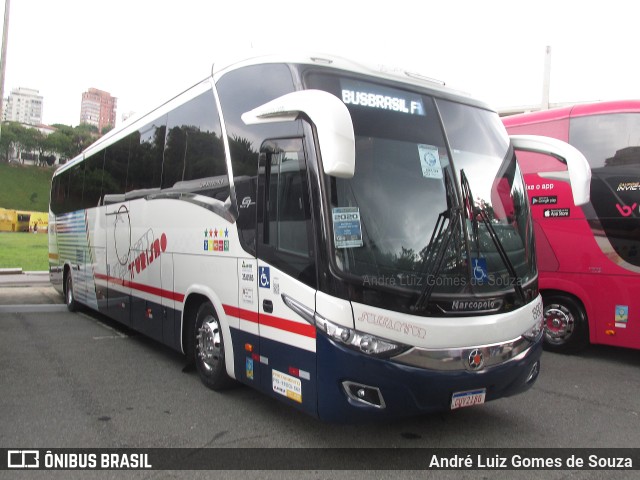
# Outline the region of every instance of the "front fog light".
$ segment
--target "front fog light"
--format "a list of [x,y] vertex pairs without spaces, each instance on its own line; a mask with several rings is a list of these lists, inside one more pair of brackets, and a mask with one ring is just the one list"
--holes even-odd
[[342,382],[344,390],[349,398],[355,401],[366,405],[375,407],[383,410],[386,406],[381,392],[379,388],[349,381]]

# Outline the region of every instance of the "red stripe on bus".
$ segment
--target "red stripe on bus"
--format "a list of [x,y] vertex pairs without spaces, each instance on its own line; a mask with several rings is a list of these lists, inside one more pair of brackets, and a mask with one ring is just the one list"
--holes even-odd
[[316,332],[315,327],[306,323],[301,323],[282,318],[264,314],[259,314],[253,311],[243,309],[228,305],[224,305],[225,314],[232,316],[248,321],[271,327],[311,338],[316,338]]
[[99,279],[104,280],[110,283],[119,285],[139,291],[147,293],[171,300],[183,302],[185,295],[167,290],[122,279],[101,274],[96,273],[95,277]]
[[[269,315],[263,314],[229,305],[224,305],[224,311],[228,315],[281,330],[311,338],[316,338],[316,332],[315,327],[306,323],[299,323],[286,319]],[[120,285],[124,287],[180,302],[184,302],[184,295],[159,288],[130,281],[102,274],[96,273],[95,277],[113,284]]]
[[255,323],[259,323],[258,318],[258,314],[257,312],[239,308],[229,305],[223,305],[225,313],[230,316],[231,316]]

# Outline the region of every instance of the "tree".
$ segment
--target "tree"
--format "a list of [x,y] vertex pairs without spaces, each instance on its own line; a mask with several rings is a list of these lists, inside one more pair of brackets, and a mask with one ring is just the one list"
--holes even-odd
[[17,139],[17,135],[15,126],[12,122],[8,122],[2,125],[2,131],[0,137],[0,148],[3,154],[3,160],[8,163],[10,159],[11,152],[15,143]]
[[[28,128],[22,127],[21,136],[21,142],[22,150],[30,153],[37,150],[39,152],[41,149],[41,145],[44,139],[44,135],[38,129],[32,128]],[[22,163],[24,163],[24,159],[22,159]]]
[[2,133],[0,137],[0,159],[9,162],[14,151],[18,158],[23,158],[23,153],[31,155],[34,151],[33,157],[40,164],[47,164],[52,165],[56,154],[66,159],[75,157],[101,136],[96,126],[83,124],[76,127],[60,124],[54,124],[55,131],[47,136],[35,128],[28,128],[16,122],[7,122],[2,125]]
[[73,156],[73,151],[72,138],[70,133],[65,133],[65,129],[59,129],[44,137],[41,149],[41,155],[47,153],[51,155],[56,154],[63,158],[69,158]]
[[73,129],[73,134],[72,141],[74,149],[73,156],[77,155],[81,152],[96,140],[100,136],[97,127],[93,125],[85,124],[81,124]]
[[10,161],[12,151],[15,151],[18,158],[21,158],[21,152],[34,143],[34,137],[28,133],[28,129],[16,122],[8,122],[2,125],[2,134],[0,137],[0,144],[5,155],[5,161]]

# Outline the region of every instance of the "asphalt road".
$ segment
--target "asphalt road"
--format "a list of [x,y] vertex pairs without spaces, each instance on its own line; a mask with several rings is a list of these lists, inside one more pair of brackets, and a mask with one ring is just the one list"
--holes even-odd
[[[186,369],[183,357],[154,342],[91,313],[68,313],[57,306],[15,309],[0,306],[0,448],[156,447],[288,447],[360,447],[481,448],[492,447],[613,448],[640,447],[640,351],[593,346],[575,357],[544,353],[541,375],[534,388],[524,394],[463,410],[379,424],[353,425],[325,424],[245,386],[219,394],[202,386],[194,370]],[[287,473],[288,478],[389,478],[389,473],[324,471]],[[437,478],[514,478],[512,472],[438,472]],[[604,472],[545,471],[540,478],[603,478]],[[134,478],[178,478],[186,472],[134,472]],[[247,472],[243,478],[284,478],[279,472]],[[395,478],[426,478],[435,472],[396,472]],[[638,471],[607,473],[607,478],[638,478]],[[219,472],[215,478],[236,478],[239,472]],[[212,478],[204,473],[192,472],[188,477]],[[98,478],[116,478],[116,473],[103,472]],[[53,472],[40,472],[40,478],[57,477]],[[69,478],[69,472],[57,472],[60,478]],[[536,471],[520,478],[530,478]]]

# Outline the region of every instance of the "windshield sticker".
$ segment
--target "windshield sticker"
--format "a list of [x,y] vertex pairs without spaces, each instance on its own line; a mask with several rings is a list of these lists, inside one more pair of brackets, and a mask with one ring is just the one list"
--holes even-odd
[[615,326],[619,328],[626,328],[628,320],[628,305],[616,305],[615,310]]
[[362,232],[359,207],[337,207],[332,210],[334,232],[334,236],[336,248],[351,248],[363,246]]
[[418,150],[422,171],[423,177],[428,178],[442,179],[443,177],[442,170],[437,147],[423,144],[418,144]]
[[472,258],[472,267],[473,271],[474,279],[477,283],[483,283],[489,279],[488,273],[487,262],[486,258]]
[[397,112],[411,115],[426,116],[425,109],[420,95],[413,94],[403,91],[368,83],[345,80],[341,80],[342,100],[346,105],[353,105],[377,109]]

